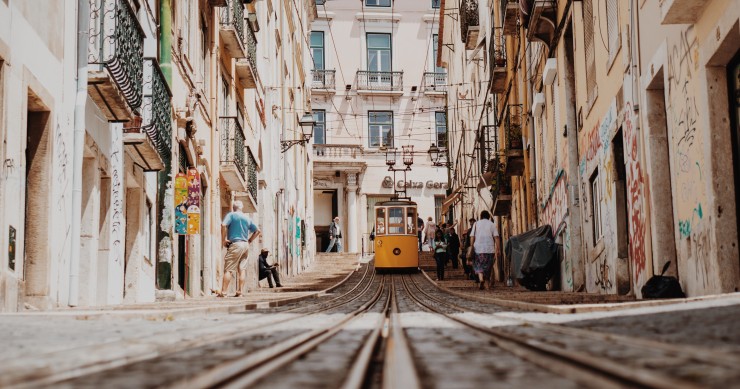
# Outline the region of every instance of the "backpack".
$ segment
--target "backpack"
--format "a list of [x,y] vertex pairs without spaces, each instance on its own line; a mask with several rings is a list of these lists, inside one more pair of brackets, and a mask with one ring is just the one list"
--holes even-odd
[[667,270],[670,267],[671,261],[668,261],[664,266],[660,275],[655,275],[649,279],[641,289],[643,299],[644,298],[684,298],[686,297],[681,288],[681,286],[676,277],[663,275]]

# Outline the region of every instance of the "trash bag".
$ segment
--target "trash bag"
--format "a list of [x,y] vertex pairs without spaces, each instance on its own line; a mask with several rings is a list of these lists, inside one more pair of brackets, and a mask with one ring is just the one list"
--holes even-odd
[[548,225],[514,236],[507,240],[505,247],[506,255],[511,262],[513,275],[521,285],[530,290],[537,291],[546,291],[547,283],[558,273],[559,265],[557,259],[558,246],[553,240],[551,227]]
[[671,261],[668,261],[664,266],[660,275],[655,275],[649,279],[641,289],[643,299],[644,298],[684,298],[686,297],[676,277],[663,275],[667,270],[670,267]]

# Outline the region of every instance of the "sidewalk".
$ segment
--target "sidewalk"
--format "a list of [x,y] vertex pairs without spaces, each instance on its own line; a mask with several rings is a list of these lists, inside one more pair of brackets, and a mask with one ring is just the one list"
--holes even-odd
[[638,300],[635,296],[631,295],[598,294],[581,292],[546,291],[531,291],[517,284],[508,288],[504,282],[497,282],[492,289],[479,290],[477,282],[466,279],[461,266],[456,270],[449,266],[445,269],[445,281],[435,281],[436,271],[436,264],[431,253],[423,253],[420,257],[420,267],[425,276],[432,282],[452,294],[487,304],[496,304],[504,307],[526,311],[547,313],[566,314],[596,312],[605,312],[666,305],[729,299],[734,300],[740,298],[739,294],[727,294],[695,297],[682,299],[662,299]]
[[[4,316],[65,317],[81,320],[100,319],[110,317],[117,319],[138,319],[170,321],[180,317],[189,317],[221,313],[234,313],[252,309],[283,305],[292,302],[316,297],[345,279],[358,266],[358,259],[354,259],[347,255],[327,254],[320,253],[306,271],[292,277],[282,277],[283,288],[260,287],[250,290],[242,297],[218,298],[214,296],[190,297],[173,301],[162,301],[149,303],[94,307],[59,308],[47,311],[36,311],[28,310],[16,313],[0,314],[0,319]],[[266,279],[260,283],[266,285]]]

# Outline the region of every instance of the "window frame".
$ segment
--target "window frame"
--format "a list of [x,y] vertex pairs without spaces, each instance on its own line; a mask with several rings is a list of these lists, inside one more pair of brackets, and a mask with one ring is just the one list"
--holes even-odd
[[[394,111],[368,111],[368,148],[378,148],[384,146],[389,147],[393,147],[394,143]],[[378,114],[390,114],[390,122],[372,122],[371,120],[373,116],[378,117]],[[384,144],[383,130],[382,126],[384,126],[389,124],[390,128],[388,132],[390,135],[390,142]],[[373,145],[373,126],[379,126],[378,141],[378,145]]]
[[[393,2],[393,0],[364,0],[364,5],[368,7],[391,7]],[[386,5],[378,4],[384,1],[386,1],[389,3]],[[370,1],[373,1],[377,3],[375,4],[369,4]]]
[[599,172],[597,167],[589,180],[591,200],[591,216],[593,227],[592,226],[593,240],[594,247],[603,237],[603,232],[601,208],[601,189],[599,183]]
[[[391,33],[373,32],[368,32],[365,34],[366,52],[366,58],[367,70],[370,72],[393,72],[393,37]],[[371,49],[379,52],[387,50],[389,53],[389,68],[386,70],[382,69],[382,63],[380,55],[378,57],[378,61],[380,69],[370,69],[370,53]],[[370,36],[374,35],[385,36],[388,38],[388,48],[371,48],[370,43]]]
[[[320,30],[313,30],[310,32],[309,43],[309,47],[313,64],[313,70],[326,70],[326,58],[325,54],[326,46],[325,36],[325,32]],[[318,68],[316,65],[316,55],[314,51],[316,49],[321,49],[321,61],[322,67]],[[313,46],[313,39],[314,34],[321,34],[321,46]]]
[[[312,115],[316,123],[314,127],[314,134],[313,138],[314,140],[314,144],[327,144],[328,140],[326,136],[326,109],[312,109]],[[316,142],[319,138],[318,134],[319,130],[322,135],[323,142]],[[323,120],[319,120],[317,114],[321,114]]]
[[[444,111],[434,111],[435,121],[435,140],[439,148],[448,148],[447,125],[447,113]],[[441,114],[444,119],[444,122],[440,122],[439,118]],[[443,138],[444,143],[439,139],[442,133],[444,140]],[[444,127],[444,132],[440,133],[440,128]]]
[[[431,0],[431,8],[434,9],[439,9],[441,6],[441,0]],[[435,5],[436,3],[436,7]]]

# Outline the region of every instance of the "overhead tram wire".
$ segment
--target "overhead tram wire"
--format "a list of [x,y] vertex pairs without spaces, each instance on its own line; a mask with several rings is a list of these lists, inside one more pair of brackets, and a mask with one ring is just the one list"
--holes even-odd
[[[432,20],[432,28],[430,28],[430,32],[429,36],[427,40],[425,58],[424,63],[421,74],[421,80],[419,84],[420,88],[424,83],[425,78],[425,74],[427,67],[429,51],[429,47],[432,42],[432,40],[434,33],[434,21],[437,17],[437,9],[439,8],[434,8],[434,16]],[[412,115],[410,127],[410,131],[413,130],[413,126],[416,116]],[[419,102],[418,98],[414,103],[414,111],[417,109]],[[435,71],[436,69],[436,61],[435,63]],[[436,113],[435,116],[436,119]]]
[[[301,27],[301,35],[305,43],[309,48],[308,52],[310,57],[311,57],[312,63],[315,63],[313,56],[313,54],[310,50],[310,41],[307,37],[303,25],[302,20],[299,16],[298,20]],[[348,135],[351,135],[347,127],[343,117],[340,115],[342,122],[344,128]],[[301,15],[297,7],[295,0],[291,0],[292,3],[297,15]],[[339,111],[334,102],[332,98],[332,104],[337,112]]]
[[[342,78],[342,85],[346,85],[347,79],[343,71],[341,60],[337,50],[337,46],[335,42],[334,35],[332,29],[332,22],[327,22],[328,27],[334,53],[337,61],[337,65],[339,68],[340,74]],[[361,127],[358,123],[356,113],[354,109],[354,105],[350,103],[349,105],[353,115],[355,115],[355,128],[359,130]],[[325,13],[327,13],[325,2],[321,4]],[[362,136],[360,131],[360,141],[362,144]],[[344,91],[348,94],[350,91]],[[333,104],[333,97],[332,102]]]
[[[367,35],[368,33],[366,23],[365,9],[364,0],[360,0],[361,2],[362,21],[363,25],[363,29],[365,33],[366,45],[370,43],[367,39]],[[374,98],[372,93],[370,93],[371,104],[374,112],[376,110]],[[368,132],[368,146],[370,142],[370,135]],[[369,55],[367,59],[368,61],[368,69],[369,67]],[[382,139],[382,133],[381,135],[381,141]],[[367,72],[369,73],[369,68]],[[365,76],[370,76],[368,74]],[[369,113],[368,116],[369,119]],[[369,125],[369,120],[368,123]]]

